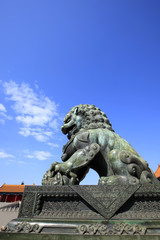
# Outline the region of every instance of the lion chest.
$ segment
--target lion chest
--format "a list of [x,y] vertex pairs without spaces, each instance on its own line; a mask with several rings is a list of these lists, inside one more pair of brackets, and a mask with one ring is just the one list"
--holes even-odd
[[63,146],[63,153],[62,158],[61,156],[62,161],[66,161],[67,160],[73,155],[76,150],[74,146],[73,141],[75,139],[71,139],[73,140],[68,141],[66,145]]
[[68,141],[66,145],[64,146],[63,147],[63,153],[62,157],[61,157],[63,161],[65,161],[69,159],[78,149],[81,149],[87,146],[88,145],[89,137],[89,133],[87,132],[82,132],[84,133],[80,133],[75,136],[72,140]]

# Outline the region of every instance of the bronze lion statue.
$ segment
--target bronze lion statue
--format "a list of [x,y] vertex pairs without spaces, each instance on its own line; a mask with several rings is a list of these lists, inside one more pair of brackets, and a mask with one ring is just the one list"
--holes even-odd
[[86,105],[80,105],[73,107],[64,119],[64,123],[61,129],[64,134],[66,134],[69,140],[63,148],[62,163],[54,162],[43,177],[42,182],[43,185],[54,185],[58,184],[63,185],[72,185],[79,184],[84,179],[90,168],[95,170],[98,174],[100,178],[99,180],[99,184],[127,184],[150,183],[158,183],[158,181],[149,167],[147,162],[137,153],[131,145],[117,134],[114,131],[110,122],[105,113],[93,105],[84,104]]

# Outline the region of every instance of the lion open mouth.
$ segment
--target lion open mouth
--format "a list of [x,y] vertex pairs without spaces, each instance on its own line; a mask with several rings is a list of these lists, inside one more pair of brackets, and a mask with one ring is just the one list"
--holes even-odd
[[67,137],[69,140],[73,134],[74,135],[77,131],[77,129],[76,125],[71,126],[68,130],[68,134]]
[[72,135],[74,135],[77,131],[77,127],[74,123],[73,125],[67,128],[63,125],[61,129],[62,131],[66,136],[67,133],[67,138],[70,139]]

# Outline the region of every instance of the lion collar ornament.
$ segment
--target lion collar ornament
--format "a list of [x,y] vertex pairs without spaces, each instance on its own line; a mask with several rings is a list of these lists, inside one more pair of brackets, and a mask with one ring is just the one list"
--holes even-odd
[[100,178],[98,184],[128,184],[151,183],[157,183],[159,182],[154,175],[152,171],[148,166],[148,164],[133,148],[130,144],[113,131],[112,126],[105,113],[93,105],[84,104],[86,105],[80,105],[73,107],[64,119],[64,123],[61,129],[64,134],[66,134],[69,140],[63,148],[62,163],[54,162],[48,171],[44,175],[42,181],[42,185],[77,185],[84,179],[90,168],[95,170],[98,174]]

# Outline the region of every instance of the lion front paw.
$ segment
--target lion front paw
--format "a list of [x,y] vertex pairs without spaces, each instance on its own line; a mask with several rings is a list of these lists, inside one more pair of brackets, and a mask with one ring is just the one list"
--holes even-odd
[[67,174],[71,171],[72,165],[72,164],[64,162],[66,163],[63,163],[53,162],[55,163],[51,164],[51,166],[49,170],[51,173],[50,173],[52,176],[58,173],[59,172],[63,175],[69,175]]
[[54,162],[51,166],[49,170],[47,171],[43,177],[42,184],[43,185],[72,185],[79,184],[79,181],[76,174],[71,171],[72,166],[71,165],[70,163],[62,163]]

